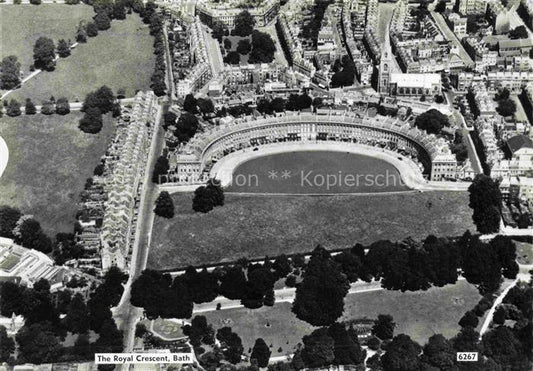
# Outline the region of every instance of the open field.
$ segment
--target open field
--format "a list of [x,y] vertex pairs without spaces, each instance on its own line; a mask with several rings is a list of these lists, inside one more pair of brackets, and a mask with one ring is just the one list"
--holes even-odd
[[87,93],[94,90],[103,85],[107,85],[115,92],[121,88],[125,89],[127,96],[133,96],[136,91],[148,88],[155,61],[153,50],[153,38],[149,33],[148,26],[144,25],[138,15],[132,14],[122,21],[114,20],[109,30],[101,31],[95,38],[89,38],[87,43],[78,45],[68,58],[58,60],[55,70],[51,72],[43,72],[24,84],[22,88],[12,93],[8,98],[15,98],[22,102],[29,97],[37,104],[53,95],[56,99],[64,95],[72,101],[78,100],[82,101]]
[[9,149],[9,161],[5,171],[0,180],[0,203],[19,208],[25,213],[34,215],[49,234],[72,231],[79,195],[87,178],[92,176],[93,170],[106,150],[108,142],[114,132],[112,120],[106,118],[102,132],[96,135],[86,134],[78,130],[78,123],[81,113],[72,113],[65,116],[54,115],[46,116],[40,114],[33,116],[3,117],[0,123],[0,134],[6,142]]
[[16,55],[21,65],[21,69],[25,75],[29,74],[29,68],[33,63],[33,47],[37,39],[42,36],[50,37],[57,45],[58,39],[72,40],[74,43],[76,31],[80,21],[91,21],[94,14],[92,7],[86,5],[44,4],[37,6],[26,4],[27,5],[0,6],[0,58],[10,55]]
[[[419,343],[424,344],[430,336],[436,333],[441,333],[448,338],[453,336],[460,330],[457,323],[466,311],[474,307],[481,297],[475,287],[463,280],[454,285],[449,285],[443,288],[433,288],[424,292],[408,292],[404,293],[386,290],[360,293],[349,295],[345,298],[345,314],[340,321],[367,318],[374,319],[379,314],[388,314],[392,315],[396,324],[395,334],[405,333]],[[264,339],[268,345],[272,345],[272,356],[282,355],[292,353],[304,335],[311,333],[314,327],[298,319],[291,311],[291,303],[280,303],[272,307],[264,307],[254,310],[243,308],[214,311],[203,314],[216,329],[229,325],[242,338],[245,352],[253,345],[256,339],[260,337]],[[283,352],[276,352],[280,346]]]
[[395,334],[403,333],[407,334],[414,340],[421,344],[425,343],[429,337],[439,332],[448,338],[453,337],[460,329],[458,322],[465,312],[473,308],[482,297],[476,288],[462,279],[453,285],[448,285],[442,288],[432,288],[426,291],[410,292],[390,291],[386,290],[349,295],[345,300],[345,314],[343,320],[363,318],[376,318],[378,314],[388,314],[392,315],[396,324]]
[[468,206],[468,194],[464,192],[432,192],[416,193],[404,194],[357,196],[277,196],[265,195],[245,196],[226,194],[225,205],[205,214],[192,212],[192,194],[173,194],[177,214],[171,219],[155,217],[147,268],[156,269],[166,269],[236,260],[241,257],[251,258],[311,251],[318,243],[329,249],[347,248],[358,242],[366,244],[382,239],[400,240],[410,236],[419,240],[430,234],[441,236],[459,236],[468,229],[475,230],[471,220],[472,211]]
[[295,194],[318,193],[322,194],[335,193],[350,193],[383,192],[409,190],[407,186],[403,185],[398,170],[390,163],[373,157],[343,152],[313,151],[296,151],[285,153],[275,154],[250,160],[237,167],[234,172],[232,185],[228,188],[228,192],[279,193]]
[[159,318],[153,321],[147,320],[140,321],[145,325],[148,330],[153,330],[154,335],[160,335],[164,338],[169,339],[174,339],[181,338],[185,336],[182,330],[182,324],[178,320],[170,319],[165,319]]

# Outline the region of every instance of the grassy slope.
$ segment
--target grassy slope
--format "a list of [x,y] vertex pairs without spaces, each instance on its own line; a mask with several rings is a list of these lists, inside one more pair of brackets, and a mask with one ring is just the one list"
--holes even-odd
[[275,197],[226,195],[226,204],[207,214],[194,213],[191,208],[192,194],[173,194],[177,215],[171,220],[155,217],[148,267],[155,269],[166,269],[184,266],[188,264],[204,264],[235,260],[240,257],[254,257],[275,256],[279,254],[311,251],[318,243],[328,248],[341,248],[351,246],[357,242],[367,244],[380,239],[400,240],[410,236],[419,240],[430,234],[441,236],[461,235],[467,229],[474,230],[466,192],[427,192],[397,195],[307,197],[303,196]]
[[[429,337],[435,333],[441,333],[447,337],[452,337],[460,330],[457,323],[464,313],[475,306],[480,296],[475,288],[463,280],[454,285],[449,285],[443,288],[433,288],[425,292],[412,292],[404,293],[386,290],[348,295],[345,301],[345,315],[340,320],[368,318],[376,318],[378,314],[391,314],[397,325],[394,334],[405,333],[421,344],[425,343]],[[245,352],[253,345],[256,339],[260,337],[264,339],[268,345],[272,344],[272,357],[293,352],[303,336],[312,332],[314,328],[305,322],[298,320],[291,311],[291,303],[281,303],[271,307],[264,307],[254,310],[244,308],[223,310],[204,313],[208,321],[217,329],[228,325],[242,338]],[[282,352],[277,353],[278,347],[282,347]],[[267,322],[271,327],[266,327]]]
[[39,37],[44,36],[51,38],[56,44],[60,38],[74,40],[78,24],[81,20],[90,21],[94,14],[92,7],[85,5],[42,4],[38,6],[30,5],[0,6],[0,58],[9,55],[16,55],[21,63],[21,68],[25,74],[29,74],[29,67],[33,62],[33,47],[35,42]]
[[110,29],[102,32],[94,38],[89,38],[87,43],[79,45],[68,58],[58,60],[55,72],[43,72],[27,82],[23,87],[8,97],[22,101],[29,97],[38,103],[52,95],[56,97],[66,96],[72,101],[76,99],[83,100],[87,93],[105,84],[115,91],[124,87],[127,96],[133,96],[137,90],[148,88],[155,61],[153,53],[153,37],[149,35],[148,26],[144,25],[138,15],[133,14],[121,21],[114,20]]
[[40,115],[11,118],[4,116],[0,122],[0,134],[6,142],[9,149],[9,161],[6,169],[0,180],[0,203],[20,208],[23,212],[35,215],[49,234],[72,230],[79,194],[83,189],[86,178],[90,177],[99,159],[105,152],[108,142],[114,130],[110,119],[105,125],[103,131],[96,135],[84,134],[77,127],[81,113],[74,113],[64,116],[55,115],[49,116]]

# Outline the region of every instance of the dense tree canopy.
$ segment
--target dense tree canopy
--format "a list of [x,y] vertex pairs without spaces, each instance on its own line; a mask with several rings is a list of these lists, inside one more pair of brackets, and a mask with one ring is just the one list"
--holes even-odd
[[415,121],[415,126],[422,130],[424,130],[430,134],[439,134],[442,129],[446,126],[449,126],[449,122],[447,117],[439,111],[435,109],[430,109],[430,110],[418,116]]
[[476,225],[479,232],[485,234],[499,231],[500,225],[500,214],[502,198],[498,184],[488,176],[479,173],[469,187],[469,196],[470,200],[469,205],[473,210],[473,220]]
[[303,277],[303,281],[299,284],[296,290],[296,295],[292,309],[298,318],[307,322],[315,326],[320,326],[329,325],[333,323],[342,315],[344,307],[344,300],[349,288],[349,283],[346,277],[340,270],[339,266],[325,249],[319,246],[313,252]]
[[167,191],[162,191],[159,195],[156,201],[156,205],[154,211],[156,215],[166,218],[172,218],[175,212],[174,208],[174,204],[172,199],[170,195]]
[[213,183],[214,182],[210,182],[205,186],[201,186],[196,189],[194,193],[193,202],[192,207],[194,211],[206,213],[210,211],[215,207],[224,205],[224,195],[223,190],[221,186]]
[[3,58],[0,64],[0,88],[5,90],[9,90],[17,87],[20,83],[20,64],[17,57],[12,55],[7,57]]
[[34,63],[35,67],[38,68],[49,71],[53,70],[55,67],[55,46],[53,41],[49,38],[42,36],[35,43],[33,51]]
[[58,42],[57,49],[57,53],[61,58],[65,58],[69,56],[71,53],[70,47],[67,42],[63,39],[60,39]]
[[257,30],[254,30],[252,34],[252,50],[249,57],[249,63],[270,63],[273,61],[276,48],[275,44],[271,37],[268,33],[264,33]]
[[236,16],[234,22],[234,29],[235,35],[243,37],[250,35],[254,31],[255,21],[254,17],[246,10],[244,10]]
[[271,352],[268,346],[262,338],[258,338],[255,342],[250,358],[252,361],[253,359],[257,360],[257,365],[262,368],[267,367],[270,359]]

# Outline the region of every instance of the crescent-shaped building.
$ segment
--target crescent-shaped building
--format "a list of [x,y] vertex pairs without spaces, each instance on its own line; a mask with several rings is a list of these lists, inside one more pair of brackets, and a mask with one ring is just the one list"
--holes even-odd
[[446,140],[420,130],[409,123],[396,118],[381,116],[370,117],[361,112],[345,112],[338,115],[324,115],[308,113],[290,113],[274,116],[257,118],[249,117],[218,126],[209,131],[198,134],[175,154],[170,156],[170,172],[162,176],[161,182],[179,185],[204,183],[209,178],[211,167],[225,156],[237,151],[242,151],[250,147],[260,152],[262,147],[274,144],[279,147],[281,142],[301,142],[305,147],[312,148],[315,144],[331,141],[342,142],[356,146],[363,144],[379,147],[383,150],[410,158],[417,164],[420,171],[429,180],[442,180],[455,177],[457,169],[457,162],[450,150]]

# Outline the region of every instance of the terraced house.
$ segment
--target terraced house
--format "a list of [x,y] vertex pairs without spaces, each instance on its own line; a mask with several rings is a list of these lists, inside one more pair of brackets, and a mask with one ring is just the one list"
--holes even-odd
[[138,92],[131,114],[130,122],[127,126],[117,142],[116,151],[113,156],[112,177],[105,187],[108,198],[105,204],[105,212],[101,231],[102,247],[101,258],[104,271],[114,265],[124,270],[128,264],[128,257],[134,237],[137,210],[140,200],[140,192],[142,185],[142,177],[144,173],[144,164],[149,151],[150,141],[157,112],[154,93],[151,91],[146,93]]

